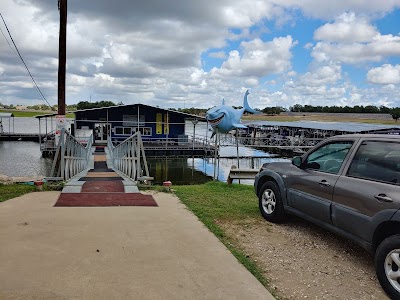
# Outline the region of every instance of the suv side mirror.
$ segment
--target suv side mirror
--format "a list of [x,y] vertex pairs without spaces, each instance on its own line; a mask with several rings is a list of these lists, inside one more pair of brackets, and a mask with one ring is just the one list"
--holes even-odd
[[292,160],[292,164],[300,168],[303,162],[302,159],[302,157],[298,156],[294,157]]

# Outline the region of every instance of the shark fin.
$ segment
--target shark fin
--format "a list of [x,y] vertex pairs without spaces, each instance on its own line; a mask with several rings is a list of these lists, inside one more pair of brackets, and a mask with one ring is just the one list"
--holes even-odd
[[251,108],[250,107],[248,103],[248,102],[247,98],[249,94],[249,90],[247,90],[244,96],[244,102],[243,106],[246,112],[252,113],[254,114],[258,114],[261,113]]
[[233,124],[234,127],[239,128],[246,128],[248,127],[242,124],[238,123],[237,124]]

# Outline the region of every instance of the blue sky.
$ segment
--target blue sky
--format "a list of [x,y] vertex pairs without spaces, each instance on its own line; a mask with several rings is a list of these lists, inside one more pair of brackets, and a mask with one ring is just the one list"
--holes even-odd
[[[324,105],[385,105],[391,107],[400,107],[400,0],[380,1],[340,0],[324,3],[314,0],[295,1],[291,0],[235,0],[205,1],[172,0],[167,3],[161,0],[135,1],[122,0],[110,2],[106,0],[89,1],[68,0],[67,64],[67,104],[88,101],[110,100],[127,104],[141,103],[166,107],[209,107],[219,104],[223,97],[230,105],[241,105],[245,90],[250,88],[249,105],[260,108],[278,105],[289,107],[295,104]],[[47,100],[52,104],[57,104],[58,14],[56,3],[46,0],[2,0],[0,10],[20,51]],[[2,34],[0,40],[0,103],[29,105],[44,103],[6,39]],[[0,24],[2,31],[6,33],[4,24]]]

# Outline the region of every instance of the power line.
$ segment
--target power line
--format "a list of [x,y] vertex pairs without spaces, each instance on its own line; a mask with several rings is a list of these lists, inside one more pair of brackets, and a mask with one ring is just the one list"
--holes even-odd
[[14,54],[18,55],[14,48],[12,47],[9,41],[5,35],[2,29],[1,28],[0,26],[0,30],[3,36],[7,42],[10,48],[14,53]]
[[[54,110],[47,100],[38,86],[31,73],[29,69],[21,55],[14,41],[6,23],[1,13],[0,12],[0,16],[2,19],[6,29],[18,55],[26,69],[31,79],[39,93],[50,108],[54,111]],[[10,47],[12,46],[9,43]],[[4,34],[2,30],[3,36]],[[8,39],[6,39],[7,41],[8,43]]]

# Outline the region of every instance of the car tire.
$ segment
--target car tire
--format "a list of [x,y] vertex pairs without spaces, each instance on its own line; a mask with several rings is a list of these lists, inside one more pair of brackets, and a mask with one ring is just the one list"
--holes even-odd
[[277,223],[284,221],[286,218],[286,214],[284,209],[281,195],[280,190],[276,183],[272,181],[267,181],[269,182],[264,183],[261,188],[258,196],[259,200],[259,208],[262,215],[266,220],[270,222]]
[[387,238],[379,245],[375,254],[375,267],[377,276],[380,283],[382,287],[391,299],[400,299],[400,235],[394,235]]

